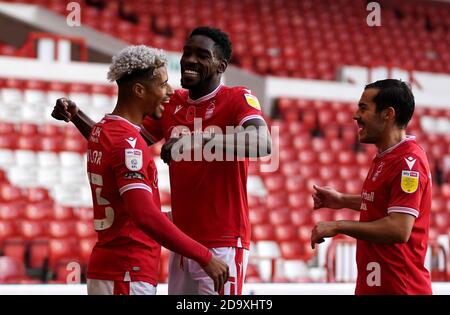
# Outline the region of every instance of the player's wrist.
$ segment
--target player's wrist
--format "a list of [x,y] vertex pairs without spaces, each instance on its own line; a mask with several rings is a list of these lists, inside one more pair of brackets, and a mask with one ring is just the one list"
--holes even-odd
[[80,112],[78,107],[76,105],[74,108],[70,110],[71,117],[70,121],[73,121],[74,118],[79,118],[79,112]]

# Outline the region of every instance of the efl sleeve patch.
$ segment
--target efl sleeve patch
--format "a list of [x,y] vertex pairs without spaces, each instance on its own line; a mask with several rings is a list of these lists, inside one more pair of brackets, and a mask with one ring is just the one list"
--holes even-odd
[[419,172],[415,171],[410,171],[404,170],[402,171],[401,182],[401,188],[404,192],[408,193],[412,193],[416,192],[419,185]]
[[246,100],[248,105],[249,105],[254,108],[258,110],[261,110],[261,107],[259,102],[257,98],[254,96],[250,94],[244,94]]
[[138,171],[142,168],[143,164],[143,157],[142,150],[136,149],[125,149],[125,164],[128,169],[132,171]]

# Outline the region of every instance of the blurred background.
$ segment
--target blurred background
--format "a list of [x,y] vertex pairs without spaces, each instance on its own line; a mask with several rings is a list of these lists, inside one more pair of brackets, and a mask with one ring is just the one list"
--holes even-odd
[[[352,293],[356,276],[355,241],[345,238],[330,239],[313,251],[309,244],[311,230],[315,222],[324,220],[359,219],[359,213],[348,210],[312,210],[312,184],[328,185],[342,191],[358,193],[376,150],[374,146],[358,145],[357,131],[352,117],[365,84],[379,79],[396,78],[410,82],[416,98],[416,112],[408,127],[408,134],[415,135],[428,154],[434,182],[429,249],[426,264],[435,283],[449,280],[450,189],[450,1],[415,0],[382,1],[344,0],[140,0],[132,1],[76,0],[0,1],[0,283],[26,285],[10,291],[14,286],[0,286],[1,292],[25,292],[28,284],[44,295],[50,284],[84,283],[86,266],[92,247],[96,243],[90,190],[86,174],[86,142],[72,124],[57,121],[49,116],[58,97],[68,96],[96,121],[115,106],[116,87],[105,80],[111,56],[129,44],[143,44],[164,49],[169,52],[169,83],[179,88],[180,73],[179,62],[184,41],[191,30],[200,25],[218,27],[229,34],[233,45],[232,63],[223,77],[226,85],[246,85],[260,99],[267,122],[273,129],[275,151],[271,161],[250,162],[248,192],[252,233],[252,248],[244,292],[250,293],[273,292],[277,285],[284,285],[279,293],[299,294],[312,283],[320,285],[318,293],[340,293],[339,284],[344,283],[344,292]],[[161,199],[164,211],[170,210],[170,192],[168,170],[159,157],[160,143],[149,148],[158,167]],[[168,252],[163,250],[160,271],[160,283],[166,282]],[[450,286],[439,284],[440,292],[450,292]],[[72,294],[85,293],[80,285]],[[80,277],[72,277],[79,270]]]

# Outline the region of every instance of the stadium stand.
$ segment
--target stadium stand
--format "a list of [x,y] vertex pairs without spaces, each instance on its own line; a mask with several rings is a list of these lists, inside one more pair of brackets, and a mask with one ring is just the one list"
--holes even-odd
[[[210,2],[206,0],[187,2],[174,0],[132,1],[79,1],[83,12],[82,23],[133,44],[141,43],[180,52],[186,35],[194,26],[204,24],[220,27],[231,35],[234,49],[233,64],[260,74],[308,79],[337,80],[340,65],[368,66],[374,62],[404,64],[406,68],[450,75],[450,7],[448,3],[416,1],[380,1],[385,8],[382,29],[368,28],[365,22],[365,1],[342,0],[336,1],[264,1],[250,0]],[[55,121],[50,115],[55,99],[65,95],[73,99],[91,118],[98,119],[112,108],[117,90],[109,85],[0,77],[0,253],[0,283],[65,283],[67,261],[79,261],[83,271],[96,238],[92,223],[91,196],[85,173],[85,158],[86,142],[72,125]],[[358,214],[352,211],[312,210],[312,184],[327,185],[350,192],[358,193],[375,151],[375,147],[358,144],[355,124],[352,120],[354,103],[338,100],[282,97],[274,100],[272,116],[267,118],[270,125],[281,130],[274,146],[279,148],[280,165],[276,172],[264,173],[264,162],[252,162],[249,169],[249,203],[252,228],[253,253],[247,271],[247,282],[293,282],[326,281],[325,276],[314,276],[314,268],[328,269],[328,281],[353,281],[356,274],[351,263],[354,252],[351,241],[337,239],[327,250],[328,257],[323,261],[311,250],[309,242],[310,232],[316,222],[326,220],[358,220]],[[430,235],[430,245],[439,257],[432,279],[448,280],[448,242],[450,231],[450,103],[446,108],[418,107],[408,130],[427,151],[433,175],[433,200]],[[62,15],[67,14],[65,2],[54,0],[10,1],[9,2],[37,4]],[[0,56],[23,56],[23,50],[0,41]],[[167,281],[168,252],[162,250],[160,280]],[[170,208],[170,191],[161,188],[161,202],[164,207]],[[159,145],[150,149],[159,166]],[[168,173],[163,171],[160,175],[160,184],[168,183]],[[435,244],[443,235],[446,239],[447,249]],[[347,255],[343,260],[336,260],[336,252]]]

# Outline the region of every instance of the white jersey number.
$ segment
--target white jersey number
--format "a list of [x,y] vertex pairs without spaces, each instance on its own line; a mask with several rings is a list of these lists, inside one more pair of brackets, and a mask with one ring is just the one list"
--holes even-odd
[[101,175],[96,174],[92,173],[88,173],[90,184],[91,182],[91,188],[95,193],[95,201],[98,206],[104,206],[105,212],[105,219],[94,219],[94,227],[96,231],[100,231],[105,230],[112,226],[114,219],[114,212],[113,208],[109,206],[110,202],[101,196],[102,189],[103,185],[103,179]]

